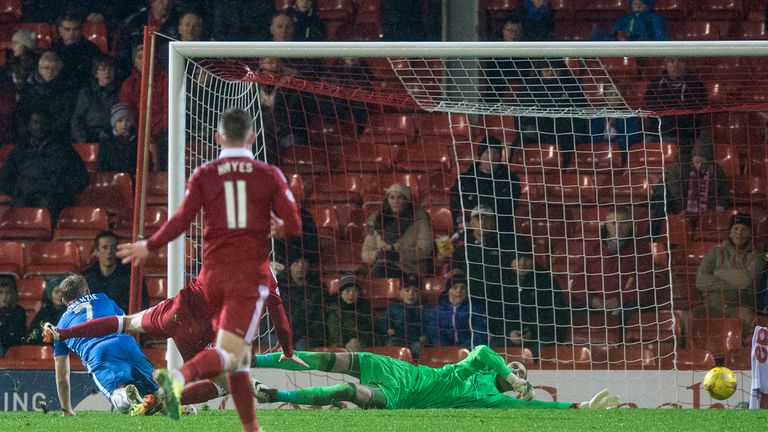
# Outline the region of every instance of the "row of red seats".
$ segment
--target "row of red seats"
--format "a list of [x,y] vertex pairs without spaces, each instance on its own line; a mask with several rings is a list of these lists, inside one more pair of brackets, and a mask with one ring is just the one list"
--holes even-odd
[[[30,345],[28,346],[17,346],[9,348],[4,357],[0,358],[0,369],[33,370],[46,370],[54,368],[54,364],[53,347],[49,345],[45,346]],[[161,368],[166,367],[166,349],[163,347],[143,347],[144,353],[151,362],[157,368]],[[82,363],[76,354],[70,353],[70,368],[74,371],[84,371]]]

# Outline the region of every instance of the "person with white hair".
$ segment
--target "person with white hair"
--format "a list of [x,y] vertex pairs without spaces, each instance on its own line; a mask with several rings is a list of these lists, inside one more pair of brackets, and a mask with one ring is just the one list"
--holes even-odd
[[36,52],[37,46],[37,33],[29,29],[19,29],[13,35],[11,41],[11,46],[13,55],[8,61],[5,68],[16,87],[17,94],[20,94],[25,86],[29,83],[36,70],[39,56]]

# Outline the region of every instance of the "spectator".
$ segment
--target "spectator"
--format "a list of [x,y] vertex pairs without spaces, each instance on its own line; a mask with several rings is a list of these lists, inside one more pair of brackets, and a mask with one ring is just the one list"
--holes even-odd
[[300,211],[302,226],[302,235],[298,237],[282,238],[275,238],[273,245],[274,262],[286,269],[291,263],[298,259],[306,259],[310,265],[317,265],[319,261],[319,247],[317,227],[312,215],[306,205],[301,205]]
[[294,0],[293,5],[288,11],[292,17],[293,21],[293,36],[292,40],[297,41],[322,41],[325,33],[323,23],[317,14],[316,5],[315,1],[311,0]]
[[[135,46],[143,44],[143,26],[149,26],[151,30],[168,37],[157,38],[157,44],[155,50],[159,57],[155,63],[164,69],[168,46],[169,39],[179,39],[178,25],[179,19],[174,7],[174,0],[148,0],[149,7],[145,7],[125,20],[122,30],[116,38],[115,49],[118,60],[119,76],[124,77],[130,73]],[[241,12],[233,8],[230,13],[237,14]]]
[[505,252],[512,252],[516,251],[527,252],[531,251],[530,240],[507,233],[500,233],[496,226],[497,217],[491,207],[481,204],[474,208],[471,214],[470,221],[465,231],[466,241],[464,245],[455,249],[452,257],[453,265],[453,272],[457,272],[467,275],[470,300],[472,307],[478,307],[487,312],[488,331],[491,337],[489,341],[475,342],[493,345],[503,345],[505,340],[504,315],[501,257]]
[[520,195],[520,185],[518,177],[514,172],[509,170],[509,166],[503,158],[505,147],[498,139],[492,136],[488,136],[477,146],[477,160],[464,172],[459,175],[457,181],[451,189],[451,212],[457,231],[462,231],[470,212],[479,205],[484,205],[496,210],[497,219],[496,224],[499,231],[506,233],[514,233],[514,214]]
[[[525,81],[525,90],[518,95],[517,100],[522,106],[556,110],[571,108],[582,108],[587,106],[587,100],[578,81],[562,59],[541,59],[533,61],[533,67]],[[589,120],[571,117],[544,117],[522,116],[518,121],[520,132],[515,145],[551,143],[557,143],[562,155],[562,166],[566,167],[570,162],[575,145],[579,143],[585,143],[590,141]]]
[[[150,140],[151,159],[154,171],[167,171],[167,142],[168,120],[167,112],[168,108],[168,75],[165,71],[157,70],[154,75],[152,96],[150,102]],[[133,61],[134,67],[133,72],[123,83],[120,90],[119,101],[130,106],[135,114],[140,112],[140,101],[143,54],[143,45],[136,45],[133,52]]]
[[293,331],[293,346],[295,350],[305,351],[312,347],[325,345],[324,324],[324,304],[322,292],[322,285],[319,274],[312,267],[312,263],[306,258],[297,257],[290,264],[287,270],[278,274],[278,283],[284,307]]
[[391,303],[377,323],[377,334],[379,341],[377,345],[400,347],[408,347],[414,358],[418,358],[427,341],[426,332],[426,319],[424,306],[421,302],[420,289],[417,278],[404,278],[400,292],[401,302]]
[[6,70],[16,87],[16,94],[19,95],[23,93],[25,87],[32,79],[37,69],[39,56],[36,52],[37,44],[37,35],[34,31],[27,29],[19,29],[13,35],[11,40],[12,56],[5,65]]
[[112,131],[101,139],[98,158],[99,171],[110,172],[127,172],[133,177],[136,171],[137,147],[136,123],[135,116],[130,106],[120,103],[111,106],[110,125]]
[[[667,57],[665,67],[660,76],[653,79],[646,90],[644,98],[646,107],[651,110],[662,113],[666,111],[700,109],[708,104],[708,94],[704,85],[695,74],[690,70],[686,58]],[[661,116],[661,135],[678,143],[680,150],[680,162],[685,163],[689,161],[692,147],[703,120],[701,114],[671,114]],[[655,117],[648,117],[650,124],[644,130],[659,130],[659,120]]]
[[745,213],[738,213],[731,218],[729,235],[722,243],[707,251],[697,271],[696,284],[705,302],[691,311],[694,317],[736,317],[742,319],[744,336],[749,335],[755,312],[755,297],[764,287],[757,286],[766,267],[766,263],[761,253],[754,245],[752,235],[752,217]]
[[107,135],[110,128],[110,119],[109,115],[111,107],[117,103],[119,95],[119,86],[115,79],[115,65],[112,58],[105,56],[101,56],[94,59],[92,71],[94,79],[89,84],[80,89],[75,106],[72,122],[72,140],[77,143],[94,142],[99,142],[103,136]]
[[30,330],[27,343],[33,345],[43,345],[42,334],[42,324],[48,322],[53,323],[57,323],[68,307],[62,300],[62,294],[59,288],[59,284],[64,280],[65,276],[58,276],[46,281],[45,287],[42,300],[42,307],[34,317],[31,323]]
[[204,37],[205,29],[202,16],[197,12],[193,10],[190,10],[180,15],[178,24],[179,40],[182,41],[199,41],[206,40],[208,37]]
[[[263,84],[258,86],[264,136],[266,151],[266,160],[271,163],[278,164],[281,153],[292,145],[308,143],[307,122],[300,95],[294,90],[276,85]],[[294,75],[296,71],[284,65],[282,58],[264,57],[259,60],[259,68],[260,72],[282,76],[289,76]]]
[[[671,213],[684,213],[699,215],[707,211],[713,211],[721,212],[732,206],[730,184],[723,170],[713,159],[712,149],[711,145],[700,141],[694,148],[690,162],[679,164],[673,164],[668,168],[666,178],[666,212]],[[663,189],[654,191],[655,196],[663,203]]]
[[275,12],[274,0],[216,0],[213,4],[214,28],[214,36],[216,40],[227,41],[266,41],[270,39],[269,29],[272,16]]
[[[518,58],[503,57],[499,58],[493,58],[485,62],[483,69],[488,87],[485,94],[484,99],[491,103],[496,103],[511,99],[523,83],[522,77],[527,74],[532,66],[528,59]],[[524,38],[523,19],[519,13],[512,13],[504,22],[498,39],[504,42],[521,42]]]
[[[367,123],[369,110],[366,102],[340,97],[319,99],[318,113],[326,119],[333,122],[339,121],[343,124],[351,123],[355,132],[361,135]],[[361,81],[359,77],[366,77],[372,75],[366,59],[354,57],[342,57],[336,59],[322,80],[327,83],[347,86],[352,85],[360,91],[367,91],[372,90],[371,83],[366,79]]]
[[0,276],[0,357],[4,356],[8,348],[22,344],[27,332],[26,323],[26,312],[24,308],[17,304],[17,291],[15,279],[10,276]]
[[351,352],[356,352],[370,345],[372,337],[371,311],[370,302],[360,297],[360,287],[353,276],[346,275],[341,278],[338,298],[327,307],[328,342],[333,346],[340,346]]
[[288,12],[283,11],[279,12],[276,12],[272,17],[269,29],[272,41],[279,42],[288,42],[293,41],[294,33],[294,21],[291,15]]
[[638,237],[634,231],[631,208],[617,205],[607,214],[600,231],[601,240],[586,240],[584,247],[586,254],[584,271],[576,271],[575,274],[584,273],[585,279],[576,278],[571,289],[574,308],[586,304],[590,310],[610,313],[621,318],[624,323],[632,313],[639,309],[654,306],[654,271],[650,240],[647,236]]
[[361,257],[363,262],[372,265],[370,275],[374,278],[400,278],[406,275],[424,276],[429,274],[432,261],[432,230],[429,215],[420,207],[414,204],[411,189],[406,185],[395,183],[388,188],[381,209],[370,216],[367,222],[368,232],[364,240]]
[[28,117],[24,134],[0,171],[0,192],[13,197],[13,205],[19,207],[29,207],[48,208],[54,225],[61,209],[74,205],[74,196],[83,190],[88,182],[88,177],[82,160],[74,148],[59,135],[49,130],[50,120],[44,112],[34,111]]
[[520,252],[512,259],[509,270],[502,279],[506,285],[504,295],[506,330],[509,345],[530,348],[536,358],[539,354],[540,348],[564,341],[565,331],[569,324],[569,310],[563,300],[563,295],[558,284],[552,277],[548,270],[536,267],[533,254],[526,252]]
[[[103,231],[96,235],[94,242],[95,246],[94,253],[98,261],[86,269],[82,274],[86,279],[91,293],[103,292],[108,296],[124,311],[129,311],[130,286],[130,265],[121,263],[116,256],[118,237],[110,231]],[[148,298],[146,285],[142,284],[142,310],[148,306]]]
[[93,61],[102,54],[98,47],[90,41],[84,38],[82,32],[82,26],[83,20],[81,16],[73,12],[67,12],[57,19],[57,30],[59,37],[53,44],[51,50],[57,53],[63,62],[62,77],[67,86],[73,89],[79,89],[88,83],[93,75],[92,70]]
[[664,18],[653,11],[654,4],[654,0],[631,0],[629,3],[629,13],[619,18],[616,22],[613,29],[613,37],[622,41],[664,41],[669,39]]
[[428,313],[428,340],[430,345],[439,346],[459,346],[470,348],[486,338],[485,332],[486,328],[485,319],[481,309],[474,308],[471,310],[468,296],[467,283],[462,277],[457,276],[446,281],[446,289],[437,303]]
[[522,14],[523,33],[525,41],[550,41],[554,40],[555,28],[555,16],[549,4],[549,0],[525,0],[525,8]]
[[17,124],[23,125],[24,120],[29,118],[32,112],[45,112],[51,122],[47,128],[69,144],[71,137],[71,120],[77,96],[78,88],[70,86],[64,79],[61,73],[62,69],[62,60],[54,51],[48,51],[43,54],[38,61],[37,72],[33,77],[31,82],[20,96],[17,111]]

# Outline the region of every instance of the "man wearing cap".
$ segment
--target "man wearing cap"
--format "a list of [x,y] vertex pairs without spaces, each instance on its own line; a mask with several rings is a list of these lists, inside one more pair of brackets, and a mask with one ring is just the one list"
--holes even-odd
[[705,255],[697,271],[696,285],[703,297],[705,303],[691,310],[694,317],[737,317],[743,319],[743,333],[748,335],[755,313],[755,295],[762,289],[757,286],[766,267],[765,261],[753,244],[752,231],[752,217],[745,213],[739,213],[732,216],[728,236],[723,242],[709,250]]
[[498,139],[492,136],[488,136],[481,141],[477,148],[477,160],[464,172],[460,174],[456,183],[451,190],[451,210],[455,230],[461,232],[470,215],[471,210],[482,204],[491,208],[499,219],[496,223],[499,231],[509,233],[514,232],[514,213],[520,194],[520,186],[518,177],[514,172],[510,171],[506,162],[503,158],[505,147]]

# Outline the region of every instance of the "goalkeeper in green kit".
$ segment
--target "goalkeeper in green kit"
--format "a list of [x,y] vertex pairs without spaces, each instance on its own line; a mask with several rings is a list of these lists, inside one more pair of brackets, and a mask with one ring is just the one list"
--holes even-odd
[[[619,398],[603,390],[587,402],[578,403],[538,401],[533,400],[534,392],[532,386],[526,381],[527,373],[526,367],[517,361],[507,365],[499,355],[485,345],[481,345],[474,348],[466,358],[455,364],[448,364],[441,368],[414,365],[394,358],[367,352],[350,353],[312,352],[296,352],[297,356],[307,363],[308,368],[284,359],[280,353],[256,355],[252,365],[259,368],[274,368],[290,370],[313,370],[342,373],[359,379],[360,383],[344,383],[331,386],[313,387],[295,390],[281,390],[268,388],[260,384],[255,385],[256,398],[261,403],[281,402],[312,405],[336,405],[344,401],[351,402],[364,409],[484,408],[613,408],[619,405]],[[506,391],[514,391],[520,394],[520,399],[505,395]]]

